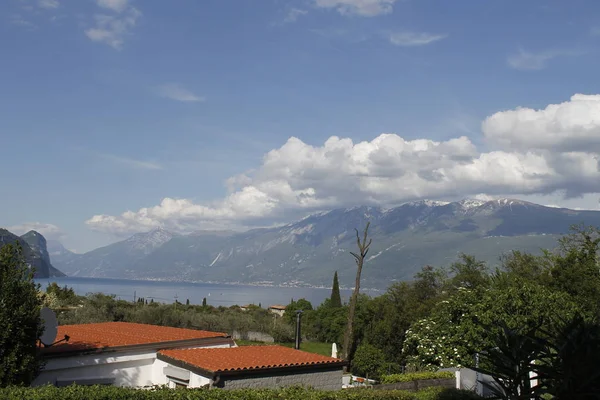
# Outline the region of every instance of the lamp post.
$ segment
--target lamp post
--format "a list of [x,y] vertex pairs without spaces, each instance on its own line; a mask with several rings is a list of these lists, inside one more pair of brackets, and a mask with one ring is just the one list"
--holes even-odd
[[301,337],[301,316],[303,312],[302,310],[297,310],[296,312],[297,316],[296,321],[296,330],[295,345],[295,349],[298,350],[300,349]]

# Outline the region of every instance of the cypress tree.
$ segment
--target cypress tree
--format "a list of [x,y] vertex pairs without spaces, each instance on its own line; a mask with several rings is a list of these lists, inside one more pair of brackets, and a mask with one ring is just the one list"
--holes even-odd
[[331,295],[330,302],[331,307],[341,307],[342,305],[339,284],[337,271],[335,271],[333,279],[333,283]]
[[202,306],[205,307],[207,306],[207,301],[206,297],[204,297],[202,302]]

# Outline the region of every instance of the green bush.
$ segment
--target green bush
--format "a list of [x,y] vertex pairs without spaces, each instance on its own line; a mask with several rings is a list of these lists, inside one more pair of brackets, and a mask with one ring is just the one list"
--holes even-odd
[[0,398],[8,400],[168,400],[364,400],[470,400],[479,398],[471,392],[449,389],[432,388],[415,393],[400,391],[393,391],[362,389],[351,389],[335,391],[321,391],[298,388],[274,389],[218,390],[194,389],[171,389],[161,388],[150,390],[144,390],[106,386],[72,386],[60,388],[49,386],[35,388],[15,387],[0,389]]
[[352,371],[355,375],[366,376],[377,379],[380,375],[380,369],[385,363],[385,355],[383,351],[369,344],[363,343],[358,346],[358,347],[352,360]]
[[381,383],[386,384],[405,382],[409,382],[417,380],[436,379],[447,379],[454,378],[454,373],[449,371],[442,372],[419,372],[413,373],[399,374],[385,375],[381,377]]
[[414,399],[417,400],[474,400],[481,399],[482,397],[471,391],[455,389],[447,389],[436,387],[432,387],[423,389],[416,393]]

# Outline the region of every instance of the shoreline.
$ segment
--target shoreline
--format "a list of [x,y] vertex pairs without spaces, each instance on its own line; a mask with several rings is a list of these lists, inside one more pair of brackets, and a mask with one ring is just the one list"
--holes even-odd
[[[136,278],[138,279],[126,278],[98,277],[70,276],[63,276],[61,277],[37,278],[34,280],[46,280],[50,281],[58,279],[88,279],[92,280],[96,279],[122,281],[141,282],[155,282],[168,283],[191,284],[202,284],[217,285],[238,286],[261,287],[288,288],[322,289],[331,290],[332,286],[317,286],[299,283],[286,283],[276,284],[268,282],[252,282],[248,283],[244,282],[222,282],[210,281],[182,280],[168,279],[146,278]],[[361,287],[361,291],[376,292],[386,292],[382,289],[376,288]],[[340,286],[340,290],[354,290],[354,287],[348,287]]]

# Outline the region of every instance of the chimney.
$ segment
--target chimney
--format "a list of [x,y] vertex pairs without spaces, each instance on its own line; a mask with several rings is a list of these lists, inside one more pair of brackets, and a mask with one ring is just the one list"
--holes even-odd
[[302,310],[298,310],[296,311],[297,317],[296,323],[295,342],[295,346],[294,348],[298,350],[300,349],[301,337],[301,316],[303,311]]

